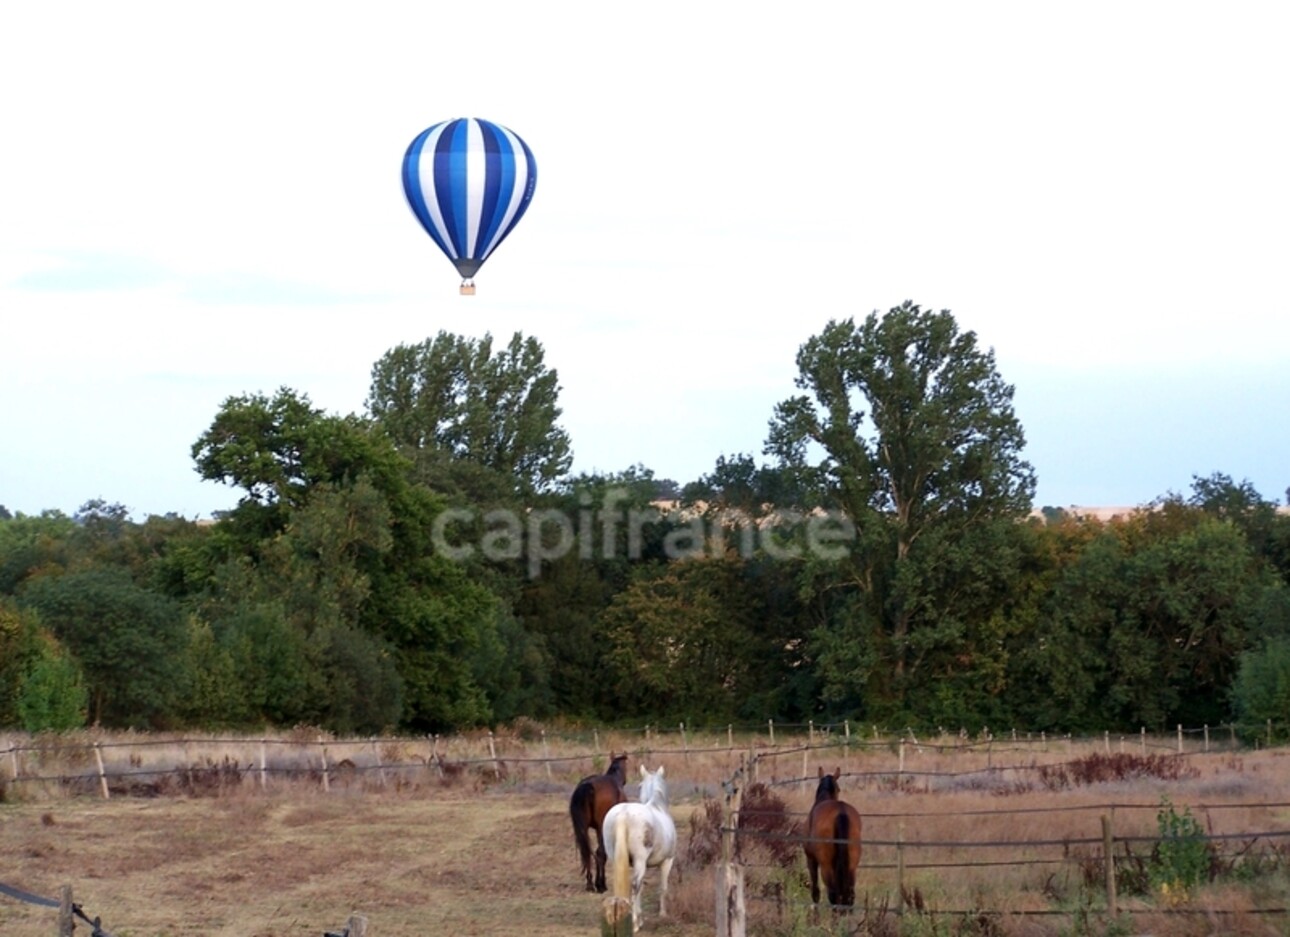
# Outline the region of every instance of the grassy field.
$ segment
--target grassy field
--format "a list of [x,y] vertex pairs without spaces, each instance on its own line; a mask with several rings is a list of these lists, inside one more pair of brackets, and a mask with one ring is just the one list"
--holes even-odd
[[[135,772],[103,800],[91,756],[70,747],[21,762],[23,776],[81,778],[8,784],[0,811],[0,882],[51,897],[68,882],[82,907],[116,937],[166,937],[187,934],[269,937],[338,931],[353,911],[367,915],[372,935],[521,933],[541,937],[596,934],[600,898],[583,890],[566,809],[575,780],[605,762],[576,745],[481,737],[433,743],[443,763],[389,743],[330,744],[326,791],[316,761],[278,754],[264,788],[246,763],[258,760],[255,743],[132,738],[105,747],[107,766]],[[1288,934],[1290,917],[1247,912],[1290,905],[1290,852],[1284,839],[1221,842],[1214,880],[1187,890],[1162,891],[1149,879],[1163,796],[1211,836],[1290,830],[1290,759],[1284,751],[1201,754],[1158,759],[1154,776],[1123,769],[1081,779],[1064,767],[1101,751],[1093,743],[947,750],[931,746],[815,747],[782,738],[778,749],[759,742],[758,778],[782,805],[779,832],[762,842],[746,840],[750,933],[961,934]],[[681,843],[668,921],[657,919],[656,874],[647,879],[646,931],[676,937],[713,933],[713,871],[701,854],[715,841],[707,810],[743,753],[688,738],[685,751],[668,740],[605,736],[602,748],[633,751],[631,775],[641,761],[666,764]],[[808,810],[816,769],[842,768],[844,794],[866,818],[857,912],[812,926],[805,902],[805,877],[791,825]],[[1168,913],[1116,925],[1101,916],[1100,819],[1111,814],[1117,837],[1133,837],[1121,867],[1127,886],[1122,907]],[[5,937],[54,934],[55,912],[0,896],[0,931]],[[901,842],[907,903],[957,915],[896,917],[897,841]],[[158,783],[145,772],[160,765],[197,767]],[[240,746],[241,770],[218,771]]]

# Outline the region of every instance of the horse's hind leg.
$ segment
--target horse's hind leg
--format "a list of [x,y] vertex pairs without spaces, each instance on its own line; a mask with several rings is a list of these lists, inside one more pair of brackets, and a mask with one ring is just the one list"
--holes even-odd
[[659,913],[660,917],[667,917],[667,904],[668,882],[674,859],[670,857],[663,861],[660,870],[660,908]]
[[[596,892],[603,893],[607,891],[606,873],[607,855],[603,838],[603,832],[598,832],[597,841],[597,847],[595,853],[595,863],[596,867],[594,887]],[[592,885],[590,871],[588,871],[588,890],[592,890]]]
[[810,883],[811,897],[814,904],[818,905],[820,897],[819,882],[819,865],[818,861],[814,855],[808,854],[806,858]]
[[642,899],[645,875],[647,870],[647,864],[646,857],[642,856],[638,861],[632,861],[632,898],[633,934],[640,930],[643,915],[642,908]]

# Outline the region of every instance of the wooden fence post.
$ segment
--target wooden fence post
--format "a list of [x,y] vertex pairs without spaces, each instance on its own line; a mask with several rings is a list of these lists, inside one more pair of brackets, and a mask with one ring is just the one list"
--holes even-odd
[[1183,726],[1180,724],[1177,725],[1177,753],[1181,755],[1184,753],[1184,743]]
[[387,776],[383,764],[377,739],[373,736],[371,743],[376,763],[379,778],[382,789],[387,788]]
[[1117,906],[1117,891],[1114,858],[1114,841],[1112,821],[1110,815],[1102,814],[1101,821],[1103,840],[1103,850],[1105,870],[1105,885],[1108,914],[1114,918],[1118,913]]
[[679,727],[683,747],[684,759],[688,762],[689,760],[688,741],[684,722],[680,722]]
[[502,774],[502,768],[497,756],[495,744],[494,733],[490,730],[488,734],[488,742],[490,754],[493,761],[494,779],[500,781]]
[[600,929],[602,937],[633,937],[633,924],[631,910],[631,903],[629,899],[608,896],[603,899]]
[[58,919],[58,937],[73,937],[74,929],[73,897],[71,885],[62,885]]
[[773,719],[769,719],[768,722],[769,744],[773,748],[775,744],[774,729],[774,724]]
[[265,739],[261,739],[259,751],[260,756],[259,761],[260,786],[262,791],[267,789],[267,744]]
[[108,782],[106,776],[104,763],[101,752],[101,743],[95,740],[94,749],[102,796],[105,801],[110,798]]
[[321,766],[322,784],[324,792],[330,792],[329,773],[327,754],[327,748],[321,735],[318,742],[321,747]]
[[1203,728],[1204,738],[1204,752],[1208,754],[1210,750],[1209,737],[1209,727],[1206,723]]
[[716,872],[716,934],[720,937],[746,937],[746,910],[743,868],[739,860],[736,839],[743,792],[751,771],[751,755],[732,779],[731,789],[723,803],[722,826],[722,860]]
[[549,747],[546,735],[545,729],[541,729],[541,738],[543,749],[544,760],[548,781],[552,781],[552,771]]
[[897,890],[896,901],[897,914],[903,914],[905,907],[904,897],[905,893],[904,878],[905,865],[904,848],[904,823],[902,819],[898,824],[897,830],[896,853],[896,886]]

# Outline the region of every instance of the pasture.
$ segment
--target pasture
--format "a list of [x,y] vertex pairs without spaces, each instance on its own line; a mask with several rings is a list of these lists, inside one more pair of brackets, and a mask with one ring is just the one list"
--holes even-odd
[[[674,937],[714,933],[713,854],[722,782],[730,778],[744,749],[606,735],[598,758],[588,749],[499,737],[494,750],[501,765],[462,756],[491,750],[478,738],[458,741],[457,762],[401,764],[387,749],[378,775],[354,757],[325,773],[271,774],[263,787],[254,771],[219,772],[219,784],[198,785],[178,771],[172,787],[121,782],[108,800],[98,796],[91,767],[85,783],[8,783],[0,812],[0,882],[48,896],[71,883],[78,903],[116,937],[319,935],[340,928],[353,911],[367,915],[371,937],[428,933],[475,934],[523,933],[537,937],[596,934],[601,895],[587,892],[570,824],[569,798],[580,776],[605,769],[604,751],[631,751],[629,795],[635,798],[639,764],[666,765],[680,845],[669,893],[669,920],[658,919],[657,871],[646,879],[644,932]],[[1189,753],[1168,773],[1080,778],[1062,766],[1099,747],[1091,742],[1010,751],[890,745],[862,748],[781,737],[777,748],[750,741],[759,756],[758,780],[783,806],[780,823],[759,842],[751,803],[743,843],[750,934],[850,933],[1028,935],[1091,933],[1286,934],[1290,917],[1265,912],[1290,905],[1290,846],[1276,833],[1290,830],[1290,759],[1285,751]],[[855,910],[845,917],[814,926],[798,825],[811,806],[818,769],[840,769],[841,797],[858,807],[864,826]],[[1101,917],[1099,818],[1112,813],[1127,886],[1136,870],[1146,876],[1165,796],[1179,813],[1188,811],[1223,852],[1212,859],[1221,874],[1186,891],[1162,889],[1147,879],[1120,894],[1121,907],[1142,913],[1114,926]],[[217,764],[221,748],[190,741],[107,757],[140,775],[151,765]],[[46,937],[54,932],[54,912],[0,896],[0,933]],[[52,755],[44,765],[24,764],[23,771],[55,771]]]

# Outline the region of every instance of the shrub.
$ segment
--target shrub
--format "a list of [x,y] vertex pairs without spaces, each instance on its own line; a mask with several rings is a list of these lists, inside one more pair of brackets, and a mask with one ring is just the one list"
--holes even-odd
[[1208,877],[1211,861],[1210,846],[1202,828],[1186,807],[1180,815],[1166,796],[1162,798],[1157,816],[1158,830],[1160,839],[1153,854],[1150,870],[1150,881],[1153,889],[1169,901],[1184,900],[1189,891]]
[[1047,789],[1055,791],[1078,786],[1149,778],[1172,781],[1199,776],[1199,771],[1177,756],[1169,755],[1139,755],[1127,753],[1105,754],[1094,753],[1074,761],[1044,766],[1039,770],[1039,780]]

